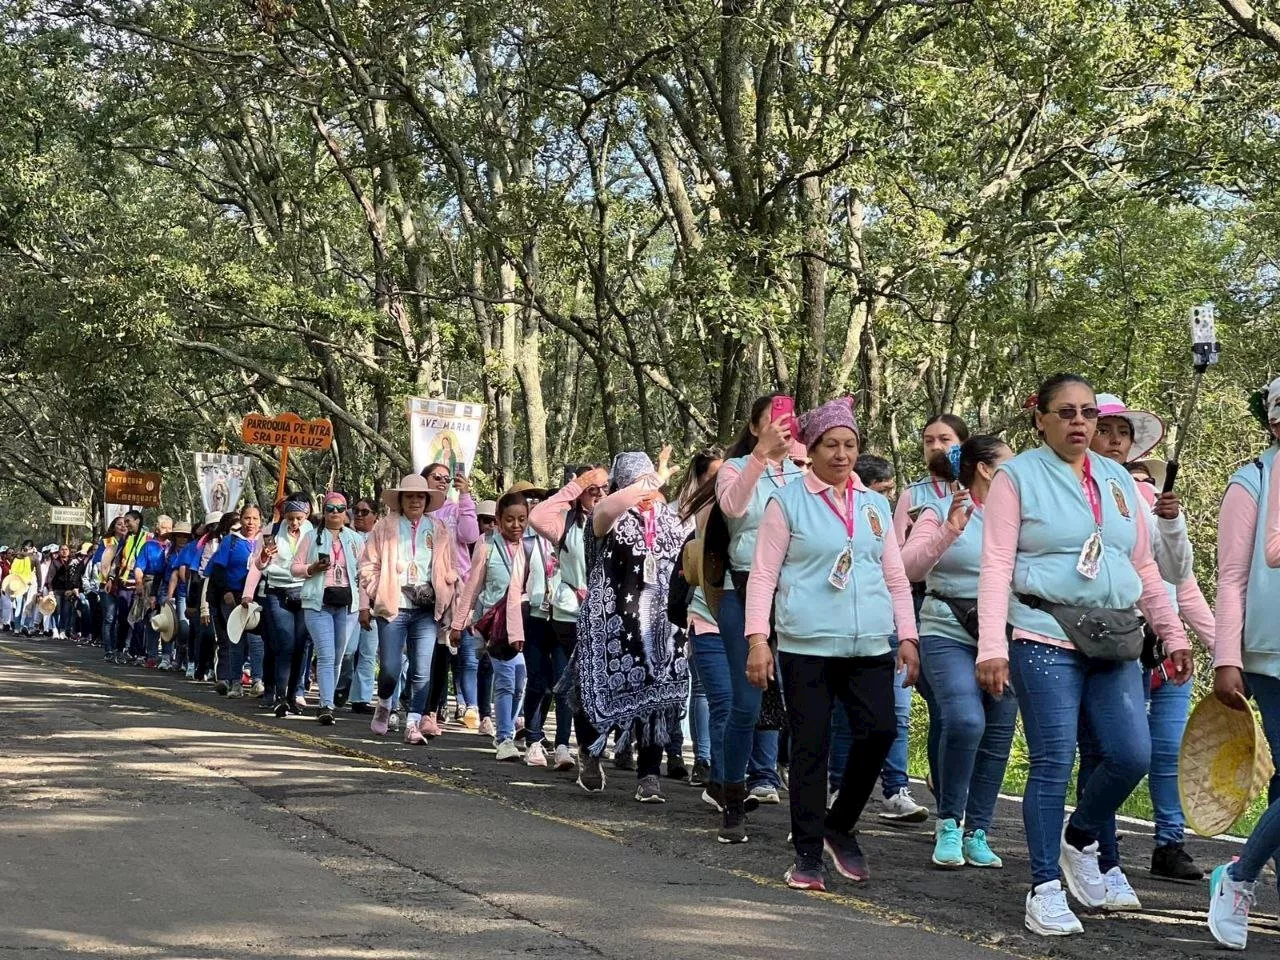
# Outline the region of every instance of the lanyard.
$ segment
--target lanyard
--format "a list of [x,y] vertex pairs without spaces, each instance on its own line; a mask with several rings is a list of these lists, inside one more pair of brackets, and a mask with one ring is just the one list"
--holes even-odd
[[344,551],[340,535],[335,535],[330,531],[332,546],[332,566],[336,568],[344,564]]
[[777,474],[771,472],[772,463],[765,467],[765,473],[776,488],[781,488],[785,485],[785,467],[780,463],[777,467]]
[[942,499],[945,495],[945,487],[938,482],[937,479],[931,476],[930,478],[930,482],[937,498]]
[[411,533],[410,539],[411,545],[411,556],[416,563],[417,541],[417,535],[419,526],[423,518],[420,517],[418,520],[410,521]]
[[542,557],[545,578],[548,582],[552,580],[558,565],[558,559],[550,544],[545,538],[538,536],[539,551]]
[[1090,508],[1097,529],[1102,530],[1102,504],[1100,492],[1093,476],[1091,462],[1087,454],[1084,463],[1084,477],[1082,483],[1086,500]]
[[656,540],[657,530],[656,515],[654,510],[651,506],[642,516],[644,526],[643,535],[646,549],[652,551]]
[[845,496],[845,504],[846,510],[844,515],[841,514],[835,503],[830,497],[827,489],[822,491],[821,496],[824,502],[843,524],[846,530],[849,541],[852,543],[854,537],[855,523],[854,500],[854,490],[851,480],[846,487]]
[[514,549],[516,545],[509,544],[505,537],[499,536],[494,539],[494,546],[498,548],[499,555],[503,561],[509,576],[512,572],[512,559],[514,556]]

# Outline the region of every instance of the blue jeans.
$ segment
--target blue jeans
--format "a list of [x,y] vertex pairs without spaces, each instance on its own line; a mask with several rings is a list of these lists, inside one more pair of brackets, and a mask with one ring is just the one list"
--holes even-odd
[[1089,838],[1100,839],[1108,821],[1145,775],[1150,767],[1151,745],[1142,686],[1142,671],[1138,663],[1090,659],[1074,650],[1016,639],[1010,643],[1010,675],[1021,709],[1029,753],[1030,768],[1023,806],[1024,825],[1029,847],[1033,886],[1060,879],[1058,861],[1067,788],[1075,757],[1079,724],[1082,714],[1092,729],[1106,732],[1100,743],[1101,763],[1089,778],[1069,823]]
[[[735,590],[727,590],[722,597],[718,613],[719,634],[697,635],[694,640],[695,655],[712,714],[713,744],[712,748],[713,766],[718,752],[720,756],[718,778],[713,770],[714,782],[739,783],[748,780],[748,765],[755,759],[757,769],[768,760],[767,748],[762,749],[762,755],[755,758],[755,726],[759,716],[762,692],[746,680],[747,648],[744,607]],[[716,750],[714,713],[722,712],[727,691],[729,705],[720,749]],[[777,733],[772,738],[772,760],[775,768],[777,757]]]
[[838,792],[842,786],[844,773],[852,747],[853,737],[846,712],[842,706],[838,704],[833,707],[831,715],[829,736],[830,740],[828,771],[828,792]]
[[[232,684],[240,683],[246,659],[249,663],[251,680],[260,680],[262,675],[264,644],[262,636],[256,632],[245,632],[241,638],[241,642],[233,644],[227,641],[228,653],[225,664],[219,659],[218,668],[219,680]],[[226,637],[226,622],[235,605],[229,605],[224,602],[220,606],[221,621],[220,630]]]
[[353,659],[352,669],[353,673],[349,700],[353,703],[370,703],[374,695],[374,686],[378,652],[378,632],[373,626],[366,630],[360,627],[358,617],[352,616],[349,626],[350,632],[346,651],[344,655],[345,659]]
[[348,624],[352,614],[348,606],[326,605],[319,610],[305,610],[305,624],[316,654],[316,671],[320,707],[333,708],[339,668],[349,631]]
[[[1280,764],[1276,764],[1277,772],[1269,784],[1268,795],[1269,806],[1258,822],[1245,845],[1238,861],[1229,868],[1230,877],[1238,881],[1256,881],[1267,861],[1280,855]],[[1249,694],[1258,705],[1273,760],[1280,756],[1280,680],[1266,675],[1245,673],[1245,681]]]
[[494,685],[494,711],[496,715],[496,730],[498,743],[512,739],[514,735],[514,722],[524,693],[526,681],[526,668],[523,654],[519,653],[509,660],[499,660],[491,658],[493,667]]
[[[543,730],[546,718],[543,709],[546,693],[555,689],[568,665],[569,652],[561,643],[550,621],[535,621],[534,631],[526,634],[524,653],[528,683],[525,698],[526,743],[542,742],[546,739]],[[568,747],[572,731],[572,713],[565,696],[555,698],[555,714],[556,718],[555,745]]]
[[424,608],[402,608],[394,619],[377,618],[379,638],[379,661],[378,694],[380,699],[389,700],[396,691],[404,658],[407,654],[409,662],[410,694],[409,715],[421,716],[425,712],[428,699],[432,660],[437,639],[437,625],[431,610]]
[[989,830],[1008,760],[1018,711],[1016,698],[1010,691],[998,699],[980,690],[975,677],[976,646],[941,636],[922,637],[923,672],[927,675],[937,706],[939,733],[939,762],[937,772],[938,819],[952,819],[967,831]]
[[[888,798],[909,785],[908,771],[909,753],[909,730],[912,705],[913,689],[902,686],[902,675],[896,673],[894,695],[898,734],[881,771],[881,785],[884,798]],[[922,670],[914,690],[919,692],[928,709],[929,722],[926,746],[928,764],[932,776],[936,768],[940,733],[940,725],[932,691]],[[894,658],[898,655],[899,643],[896,633],[891,639],[891,648]]]
[[457,695],[463,709],[478,707],[477,684],[479,638],[468,628],[463,630],[458,649],[458,675],[456,679]]
[[307,632],[307,624],[304,612],[300,607],[296,610],[287,610],[277,594],[267,593],[264,603],[264,614],[269,618],[274,649],[274,699],[287,700],[291,698],[292,690],[291,679],[300,675],[301,658],[304,651]]
[[710,764],[711,738],[708,699],[693,657],[689,658],[691,683],[690,701],[688,710],[690,735],[694,743],[695,761],[704,764]]

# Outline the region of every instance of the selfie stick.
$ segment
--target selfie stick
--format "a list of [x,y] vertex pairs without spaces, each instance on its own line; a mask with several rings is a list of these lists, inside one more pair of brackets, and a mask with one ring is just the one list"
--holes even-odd
[[1168,463],[1163,492],[1167,493],[1172,491],[1178,473],[1181,451],[1187,435],[1204,375],[1208,367],[1219,363],[1221,346],[1216,337],[1215,308],[1211,302],[1194,306],[1190,310],[1194,377],[1191,395],[1184,410],[1173,455]]

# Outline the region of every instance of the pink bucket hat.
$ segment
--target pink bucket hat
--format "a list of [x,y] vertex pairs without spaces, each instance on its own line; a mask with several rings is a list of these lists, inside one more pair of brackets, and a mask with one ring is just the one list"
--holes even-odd
[[1110,417],[1121,417],[1130,423],[1133,436],[1133,444],[1128,458],[1129,462],[1144,459],[1158,446],[1165,433],[1165,427],[1161,418],[1153,413],[1128,409],[1123,401],[1117,396],[1104,393],[1096,396],[1099,409],[1099,419]]
[[827,431],[838,427],[847,427],[860,436],[854,412],[854,397],[846,396],[832,400],[805,414],[800,418],[801,437],[807,450],[812,450]]

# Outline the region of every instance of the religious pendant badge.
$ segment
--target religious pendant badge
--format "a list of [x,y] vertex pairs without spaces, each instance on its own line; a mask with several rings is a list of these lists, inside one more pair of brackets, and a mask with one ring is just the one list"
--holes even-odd
[[656,584],[658,579],[657,560],[652,551],[656,542],[657,524],[654,510],[650,509],[644,513],[644,540],[647,552],[643,562],[643,578],[646,585]]
[[1099,576],[1103,552],[1102,529],[1102,507],[1101,496],[1093,479],[1090,461],[1086,458],[1085,462],[1084,491],[1095,522],[1095,530],[1084,543],[1076,565],[1077,571],[1088,580],[1094,580]]
[[852,543],[846,545],[836,559],[834,563],[828,578],[829,583],[838,590],[846,589],[850,579],[852,563]]
[[825,490],[822,493],[822,499],[834,515],[841,521],[847,535],[846,545],[836,558],[827,580],[836,590],[843,590],[847,587],[851,577],[855,523],[855,498],[853,486],[849,483],[845,492],[845,511],[842,515]]

